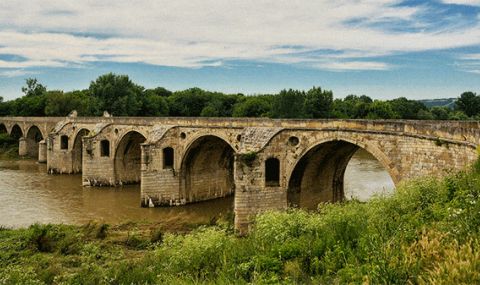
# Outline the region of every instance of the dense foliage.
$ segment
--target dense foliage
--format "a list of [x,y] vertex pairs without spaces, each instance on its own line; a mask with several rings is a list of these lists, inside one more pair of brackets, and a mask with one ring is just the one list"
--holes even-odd
[[282,90],[277,94],[260,94],[246,96],[242,94],[226,94],[194,88],[172,92],[162,87],[147,89],[131,81],[128,76],[109,73],[99,77],[91,83],[88,89],[65,92],[57,90],[49,90],[35,79],[27,79],[22,91],[26,95],[15,100],[5,101],[0,96],[0,116],[65,116],[75,109],[82,116],[98,116],[107,111],[115,116],[163,116],[248,117],[295,118],[407,119],[463,120],[472,119],[480,119],[480,96],[472,92],[464,92],[455,102],[453,108],[446,106],[436,106],[432,100],[428,101],[429,108],[420,101],[410,100],[403,97],[391,100],[375,100],[365,95],[350,95],[342,99],[333,97],[333,92],[316,87],[306,91],[289,89]]
[[83,227],[60,225],[34,225],[26,229],[0,229],[0,284],[202,284],[206,283],[225,284],[290,284],[294,283],[339,284],[480,284],[480,166],[478,162],[470,171],[452,174],[442,179],[424,178],[402,185],[392,197],[378,197],[366,203],[353,201],[340,204],[322,204],[316,212],[292,210],[285,212],[268,212],[258,216],[250,234],[244,237],[236,237],[229,222],[218,222],[214,225],[200,227],[187,234],[166,233],[154,228],[142,230],[135,224],[116,226],[89,224]]
[[0,132],[0,158],[18,158],[18,140],[13,137],[9,135],[5,132],[1,132],[1,129]]

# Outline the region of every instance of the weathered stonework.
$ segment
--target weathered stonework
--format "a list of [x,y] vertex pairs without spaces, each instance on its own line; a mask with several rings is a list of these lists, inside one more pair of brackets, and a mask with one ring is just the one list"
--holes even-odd
[[242,232],[246,230],[255,214],[268,209],[284,209],[290,206],[315,207],[319,202],[343,200],[343,177],[350,158],[359,147],[371,153],[385,167],[395,184],[416,177],[426,175],[440,175],[451,170],[463,169],[477,158],[476,148],[480,139],[479,122],[427,121],[312,120],[231,119],[213,118],[116,118],[112,117],[86,118],[72,116],[65,118],[20,118],[6,117],[0,118],[0,129],[18,138],[21,154],[38,155],[39,161],[46,161],[50,173],[82,173],[84,185],[116,186],[131,183],[141,183],[141,205],[146,206],[174,206],[234,195],[235,227]]

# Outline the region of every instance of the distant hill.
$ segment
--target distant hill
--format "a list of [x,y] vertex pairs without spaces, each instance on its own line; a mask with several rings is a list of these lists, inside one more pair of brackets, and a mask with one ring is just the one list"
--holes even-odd
[[455,105],[455,100],[456,102],[457,98],[446,98],[442,99],[431,99],[417,100],[422,103],[429,108],[436,107],[434,106],[447,107],[453,109]]

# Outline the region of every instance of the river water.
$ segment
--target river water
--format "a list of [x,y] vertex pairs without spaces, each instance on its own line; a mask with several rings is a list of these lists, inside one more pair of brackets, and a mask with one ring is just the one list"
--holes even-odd
[[[18,227],[27,226],[36,222],[43,223],[56,223],[81,224],[93,221],[117,224],[132,221],[140,221],[160,223],[172,227],[176,225],[205,223],[216,217],[227,214],[233,210],[233,201],[232,197],[178,207],[152,208],[140,208],[140,189],[139,185],[114,188],[81,187],[81,175],[47,175],[46,170],[46,165],[26,160],[14,161],[0,160],[0,225],[8,227]],[[348,199],[352,197],[364,201],[376,194],[388,194],[393,192],[393,183],[388,174],[375,158],[365,151],[360,150],[352,157],[345,174],[345,195]]]

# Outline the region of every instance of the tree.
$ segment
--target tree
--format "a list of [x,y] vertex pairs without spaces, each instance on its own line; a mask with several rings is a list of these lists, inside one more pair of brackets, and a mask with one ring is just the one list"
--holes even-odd
[[303,118],[305,115],[304,109],[305,97],[305,93],[302,91],[290,89],[288,90],[283,90],[276,96],[275,96],[272,108],[272,116],[275,118]]
[[36,78],[30,78],[26,79],[26,86],[22,87],[22,92],[27,96],[39,96],[43,95],[46,91],[47,90],[46,87],[39,83],[38,82]]
[[389,101],[391,105],[394,112],[398,114],[399,118],[404,119],[420,119],[419,115],[420,116],[425,116],[428,111],[426,106],[422,103],[418,101],[408,99],[404,97],[399,98],[395,99]]
[[233,113],[233,117],[266,117],[270,115],[272,107],[273,96],[269,95],[264,95],[260,96],[259,95],[255,96],[246,96],[240,99],[238,103],[234,106]]
[[368,113],[366,117],[366,118],[371,119],[390,119],[397,118],[397,115],[393,110],[389,102],[377,100],[375,100],[369,107]]
[[166,89],[162,87],[156,87],[158,88],[150,89],[145,90],[145,93],[151,94],[153,93],[159,96],[164,97],[170,97],[168,96],[172,95],[172,91]]
[[215,103],[210,103],[202,109],[200,116],[203,117],[219,117],[220,115],[219,109],[220,105],[221,104],[214,104],[219,102],[213,102]]
[[416,116],[416,119],[421,120],[433,120],[435,118],[433,114],[429,110],[425,110],[421,109],[423,110],[419,110]]
[[127,75],[117,75],[112,73],[108,73],[97,78],[96,80],[91,82],[89,89],[92,96],[98,99],[98,103],[100,104],[100,108],[107,111],[112,114],[118,116],[133,116],[140,115],[140,111],[142,106],[142,96],[144,88],[132,82]]
[[219,107],[218,112],[219,112],[219,116],[224,117],[231,117],[233,114],[234,107],[237,102],[244,96],[240,94],[230,95],[226,95],[222,93],[213,93],[214,102],[219,100],[220,104],[214,105]]
[[10,114],[10,102],[4,102],[4,100],[2,96],[0,96],[0,116],[6,116]]
[[464,112],[460,111],[454,111],[449,113],[449,116],[448,120],[468,120],[469,118]]
[[[145,90],[142,98],[143,100],[142,108],[140,113],[144,116],[168,116],[169,112],[169,107],[166,98],[161,94],[165,94],[162,92],[158,92],[158,88],[152,89]],[[165,91],[166,89],[161,88]]]
[[476,115],[480,113],[480,96],[479,96],[472,92],[464,92],[460,96],[455,103],[455,109],[464,112],[467,116],[471,117]]
[[44,110],[45,108],[46,97],[43,95],[39,96],[25,96],[17,99],[13,101],[10,109],[11,115],[18,116],[45,116]]
[[451,110],[450,108],[446,107],[434,106],[430,110],[435,120],[448,120],[449,118],[449,114]]
[[86,91],[76,91],[64,93],[63,91],[47,91],[46,96],[45,115],[50,116],[64,116],[68,115],[71,111],[76,110],[80,116],[88,116],[93,115],[97,112],[92,111],[91,107],[94,106],[93,100]]
[[170,109],[170,115],[175,116],[185,116],[194,117],[199,116],[204,108],[208,102],[209,96],[206,91],[199,88],[191,88],[186,90],[174,92],[171,96],[168,97],[168,102]]
[[334,116],[340,118],[350,118],[355,119],[366,118],[370,107],[373,101],[369,96],[363,95],[359,96],[350,94],[343,99],[345,100],[337,99],[334,101],[333,110]]
[[305,116],[312,118],[327,118],[331,117],[333,109],[333,95],[332,91],[327,91],[323,90],[319,87],[313,87],[306,93],[305,102]]

